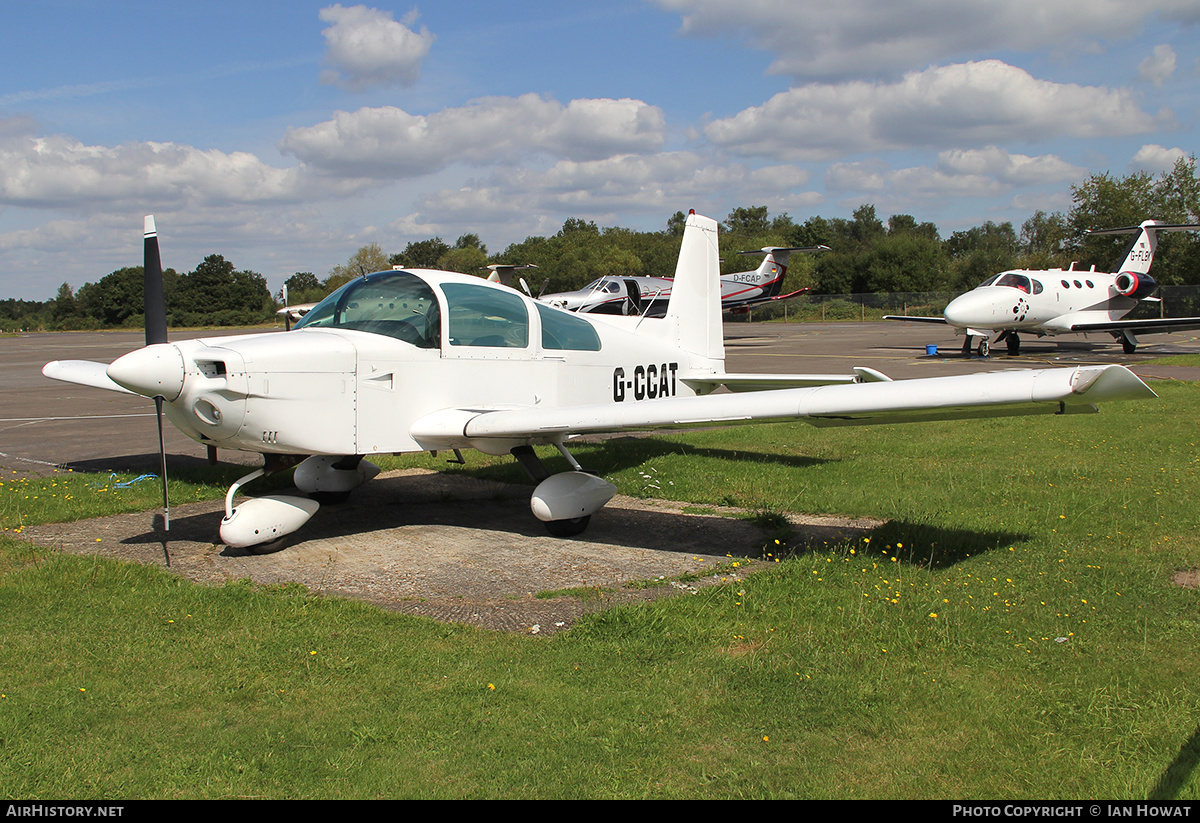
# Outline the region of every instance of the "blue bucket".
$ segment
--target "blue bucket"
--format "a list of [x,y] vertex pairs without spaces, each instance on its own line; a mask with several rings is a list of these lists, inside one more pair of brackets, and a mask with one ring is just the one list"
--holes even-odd
[[925,347],[926,354],[930,356],[936,356],[938,353],[938,348],[937,344],[930,344]]

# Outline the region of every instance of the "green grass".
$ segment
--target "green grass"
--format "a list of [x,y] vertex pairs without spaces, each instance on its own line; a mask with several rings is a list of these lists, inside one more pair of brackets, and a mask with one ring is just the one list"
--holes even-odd
[[[1200,437],[1194,424],[1200,386],[1163,382],[1159,401],[1106,405],[1100,415],[824,430],[794,424],[725,429],[667,438],[627,438],[574,449],[583,465],[600,470],[628,494],[750,509],[783,534],[770,569],[746,580],[652,603],[609,609],[551,637],[514,636],[383,612],[366,604],[315,596],[298,587],[198,586],[148,567],[46,552],[11,536],[0,539],[0,746],[0,786],[10,798],[230,797],[1097,798],[1200,799],[1200,593],[1171,583],[1177,570],[1200,567]],[[157,505],[157,487],[115,494],[75,477],[70,498],[27,501],[30,479],[0,488],[5,528],[61,517],[90,495],[87,511]],[[782,512],[864,515],[891,521],[853,544],[806,546],[778,522]],[[466,471],[525,483],[508,462],[469,453]],[[196,484],[196,496],[223,491],[223,480]],[[408,457],[393,465],[445,465],[427,457]]]
[[1154,359],[1151,363],[1155,365],[1174,365],[1183,366],[1200,367],[1200,354],[1185,354],[1164,357]]

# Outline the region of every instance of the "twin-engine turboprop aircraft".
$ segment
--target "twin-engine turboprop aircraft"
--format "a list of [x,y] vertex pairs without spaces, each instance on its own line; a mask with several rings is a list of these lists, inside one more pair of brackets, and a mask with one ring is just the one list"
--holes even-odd
[[[666,314],[674,281],[669,278],[638,276],[605,276],[597,279],[577,291],[549,294],[537,298],[553,306],[581,313],[636,315],[659,318]],[[794,298],[811,290],[805,287],[786,294],[781,293],[790,254],[798,252],[829,251],[827,246],[809,247],[765,247],[758,251],[738,252],[743,255],[764,254],[763,262],[754,270],[720,275],[721,311],[737,313],[745,312],[757,305]]]
[[[585,471],[567,450],[568,439],[579,434],[791,419],[826,426],[990,416],[1094,412],[1098,401],[1155,396],[1133,373],[1117,365],[896,381],[864,367],[852,375],[762,375],[725,373],[716,221],[693,214],[688,217],[669,305],[663,318],[574,314],[548,305],[508,287],[467,275],[431,270],[386,271],[358,277],[324,299],[290,331],[167,342],[157,238],[152,217],[146,220],[147,344],[107,365],[85,361],[53,361],[42,369],[49,378],[152,397],[175,426],[201,444],[264,453],[266,465],[230,487],[220,534],[226,544],[240,548],[268,543],[299,528],[318,509],[317,499],[274,494],[232,504],[242,484],[303,457],[293,474],[296,487],[314,498],[343,496],[379,471],[364,458],[377,454],[474,448],[490,454],[512,454],[535,480],[530,508],[555,536],[577,535],[616,492],[615,486]],[[573,469],[552,475],[533,449],[534,445],[554,445]],[[735,393],[711,394],[723,385]]]
[[1200,329],[1200,317],[1129,320],[1122,319],[1143,301],[1156,301],[1157,283],[1148,275],[1160,231],[1200,230],[1200,224],[1169,225],[1149,219],[1137,226],[1086,232],[1094,235],[1136,233],[1135,239],[1117,273],[1101,273],[1092,269],[1011,270],[991,277],[975,289],[956,298],[947,305],[943,317],[885,316],[889,320],[949,324],[965,337],[962,353],[969,356],[974,338],[978,339],[977,352],[983,358],[990,353],[990,339],[1006,341],[1008,354],[1015,356],[1020,353],[1020,335],[1053,336],[1071,333],[1105,332],[1121,342],[1125,354],[1133,354],[1138,344],[1136,334]]

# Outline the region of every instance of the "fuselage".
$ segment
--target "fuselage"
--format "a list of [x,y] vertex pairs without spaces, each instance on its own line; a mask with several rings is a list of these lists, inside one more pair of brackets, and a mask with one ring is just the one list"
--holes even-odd
[[1093,271],[1052,269],[1048,270],[1012,270],[996,275],[971,291],[957,297],[945,308],[945,321],[966,335],[985,336],[998,331],[1008,330],[1043,335],[1067,334],[1078,324],[1120,320],[1138,305],[1139,299],[1123,294],[1118,285],[1120,275]]
[[[607,276],[597,279],[580,290],[546,295],[539,298],[542,302],[574,312],[619,315],[642,314],[649,317],[659,317],[665,313],[673,284],[673,279],[643,276],[629,277]],[[732,310],[742,305],[767,299],[777,293],[786,270],[784,266],[773,263],[760,269],[722,275],[720,279],[722,310]]]
[[365,455],[425,450],[413,426],[424,416],[450,409],[504,409],[634,402],[695,394],[680,378],[685,372],[713,371],[713,359],[691,355],[669,343],[663,320],[616,317],[583,317],[536,301],[508,287],[459,274],[421,270],[379,273],[356,279],[318,304],[293,331],[155,344],[128,354],[108,367],[111,379],[139,393],[163,395],[169,420],[192,439],[223,448],[290,454]]

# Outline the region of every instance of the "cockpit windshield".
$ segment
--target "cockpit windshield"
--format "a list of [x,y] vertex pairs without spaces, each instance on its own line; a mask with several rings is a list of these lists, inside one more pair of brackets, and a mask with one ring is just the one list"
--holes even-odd
[[620,284],[616,281],[605,278],[598,278],[585,286],[580,291],[593,291],[611,293],[615,294],[620,292]]
[[421,348],[438,348],[440,344],[440,312],[435,294],[428,284],[410,272],[392,271],[370,274],[353,280],[324,299],[298,322],[294,328],[343,328],[379,334],[401,340]]
[[1027,294],[1038,294],[1042,292],[1043,288],[1040,282],[1032,279],[1026,275],[1013,272],[1006,272],[994,276],[984,281],[978,288],[993,286],[1015,288]]

